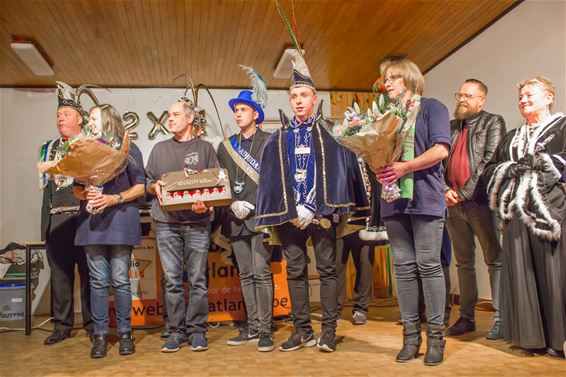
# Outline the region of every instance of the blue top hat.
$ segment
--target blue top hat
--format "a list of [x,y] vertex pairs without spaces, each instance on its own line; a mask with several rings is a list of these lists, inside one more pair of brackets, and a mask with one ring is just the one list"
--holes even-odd
[[253,92],[249,90],[245,90],[240,92],[237,98],[234,98],[229,101],[229,105],[232,110],[235,111],[235,104],[242,103],[251,107],[258,112],[259,115],[257,121],[256,119],[256,124],[261,124],[264,119],[264,113],[262,108],[259,104],[252,100]]

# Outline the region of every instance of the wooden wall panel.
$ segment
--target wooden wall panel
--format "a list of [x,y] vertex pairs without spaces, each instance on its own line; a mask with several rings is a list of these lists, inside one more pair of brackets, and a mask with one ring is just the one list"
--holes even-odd
[[373,93],[363,92],[349,92],[333,91],[330,92],[331,110],[331,116],[333,119],[342,118],[347,107],[352,105],[353,99],[357,102],[361,110],[370,109],[372,101],[375,99],[375,95]]

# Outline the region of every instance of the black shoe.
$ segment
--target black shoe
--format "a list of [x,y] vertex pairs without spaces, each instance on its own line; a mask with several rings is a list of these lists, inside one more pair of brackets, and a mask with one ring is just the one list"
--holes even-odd
[[119,354],[122,355],[127,355],[134,354],[135,352],[134,338],[131,331],[127,331],[129,332],[119,333]]
[[102,358],[106,357],[107,353],[107,344],[108,346],[107,338],[107,334],[97,334],[93,336],[94,341],[91,349],[90,356],[91,358],[95,359]]
[[271,334],[266,332],[261,332],[259,335],[258,347],[258,351],[261,352],[270,352],[274,350],[275,348],[275,344],[273,338]]
[[312,347],[316,345],[317,341],[312,333],[307,335],[300,333],[294,333],[290,338],[279,347],[279,351],[287,352],[297,350],[301,348]]
[[259,338],[259,332],[250,330],[248,327],[245,327],[240,330],[238,335],[228,340],[227,343],[228,345],[233,346],[241,345],[249,343],[254,343],[258,342]]
[[44,345],[50,345],[58,343],[71,336],[71,329],[67,330],[63,330],[55,329],[44,341]]
[[500,324],[500,320],[495,320],[497,321],[494,321],[487,333],[486,338],[486,339],[491,340],[497,340],[502,339]]
[[422,343],[421,330],[420,326],[420,322],[412,322],[403,324],[403,346],[397,355],[395,361],[400,363],[404,363],[415,359],[418,355],[419,350]]
[[444,334],[444,330],[443,325],[438,325],[428,324],[427,329],[427,349],[424,358],[424,364],[428,366],[433,366],[441,364],[443,362],[443,358],[445,347],[446,342],[443,338]]
[[334,352],[336,348],[335,339],[335,331],[327,329],[324,329],[317,343],[318,348],[322,351],[327,352]]
[[472,332],[476,330],[475,321],[462,317],[460,317],[454,324],[454,325],[449,328],[447,332],[447,335],[452,336],[457,336]]

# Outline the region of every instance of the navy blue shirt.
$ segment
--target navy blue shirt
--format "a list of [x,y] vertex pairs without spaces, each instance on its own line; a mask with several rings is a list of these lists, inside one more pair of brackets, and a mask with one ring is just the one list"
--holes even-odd
[[[386,217],[398,214],[417,214],[444,217],[447,211],[445,202],[443,181],[445,172],[441,161],[432,167],[414,172],[414,187],[413,200],[399,199],[389,203],[381,198],[381,216]],[[445,144],[450,147],[451,135],[448,110],[442,103],[435,99],[429,98],[421,98],[420,110],[416,120],[414,150],[415,148],[415,158],[422,154],[436,144]]]
[[[85,209],[87,201],[81,201],[78,227],[75,239],[76,246],[87,245],[137,245],[141,243],[141,231],[138,200],[128,202],[107,207],[101,214],[91,215]],[[132,142],[129,149],[128,164],[125,170],[114,178],[103,185],[103,194],[117,194],[126,190],[135,184],[145,184],[145,175],[141,150]]]

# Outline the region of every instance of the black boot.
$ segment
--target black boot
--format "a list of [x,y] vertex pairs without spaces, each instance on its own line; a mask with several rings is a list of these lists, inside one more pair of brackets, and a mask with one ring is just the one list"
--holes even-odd
[[403,323],[403,347],[400,351],[396,357],[395,361],[401,363],[410,361],[417,357],[422,341],[420,325],[420,322],[412,322],[408,323]]
[[444,330],[443,325],[435,325],[429,323],[427,327],[427,349],[424,358],[424,364],[430,366],[438,365],[443,362],[443,358],[446,341],[443,338],[444,334]]
[[119,354],[122,355],[129,355],[135,353],[135,346],[133,341],[134,339],[131,331],[127,331],[129,332],[119,333]]
[[95,334],[97,335],[93,335],[93,343],[90,354],[90,357],[95,359],[100,358],[106,357],[107,353],[107,346],[108,344],[107,339],[107,335],[105,334]]

